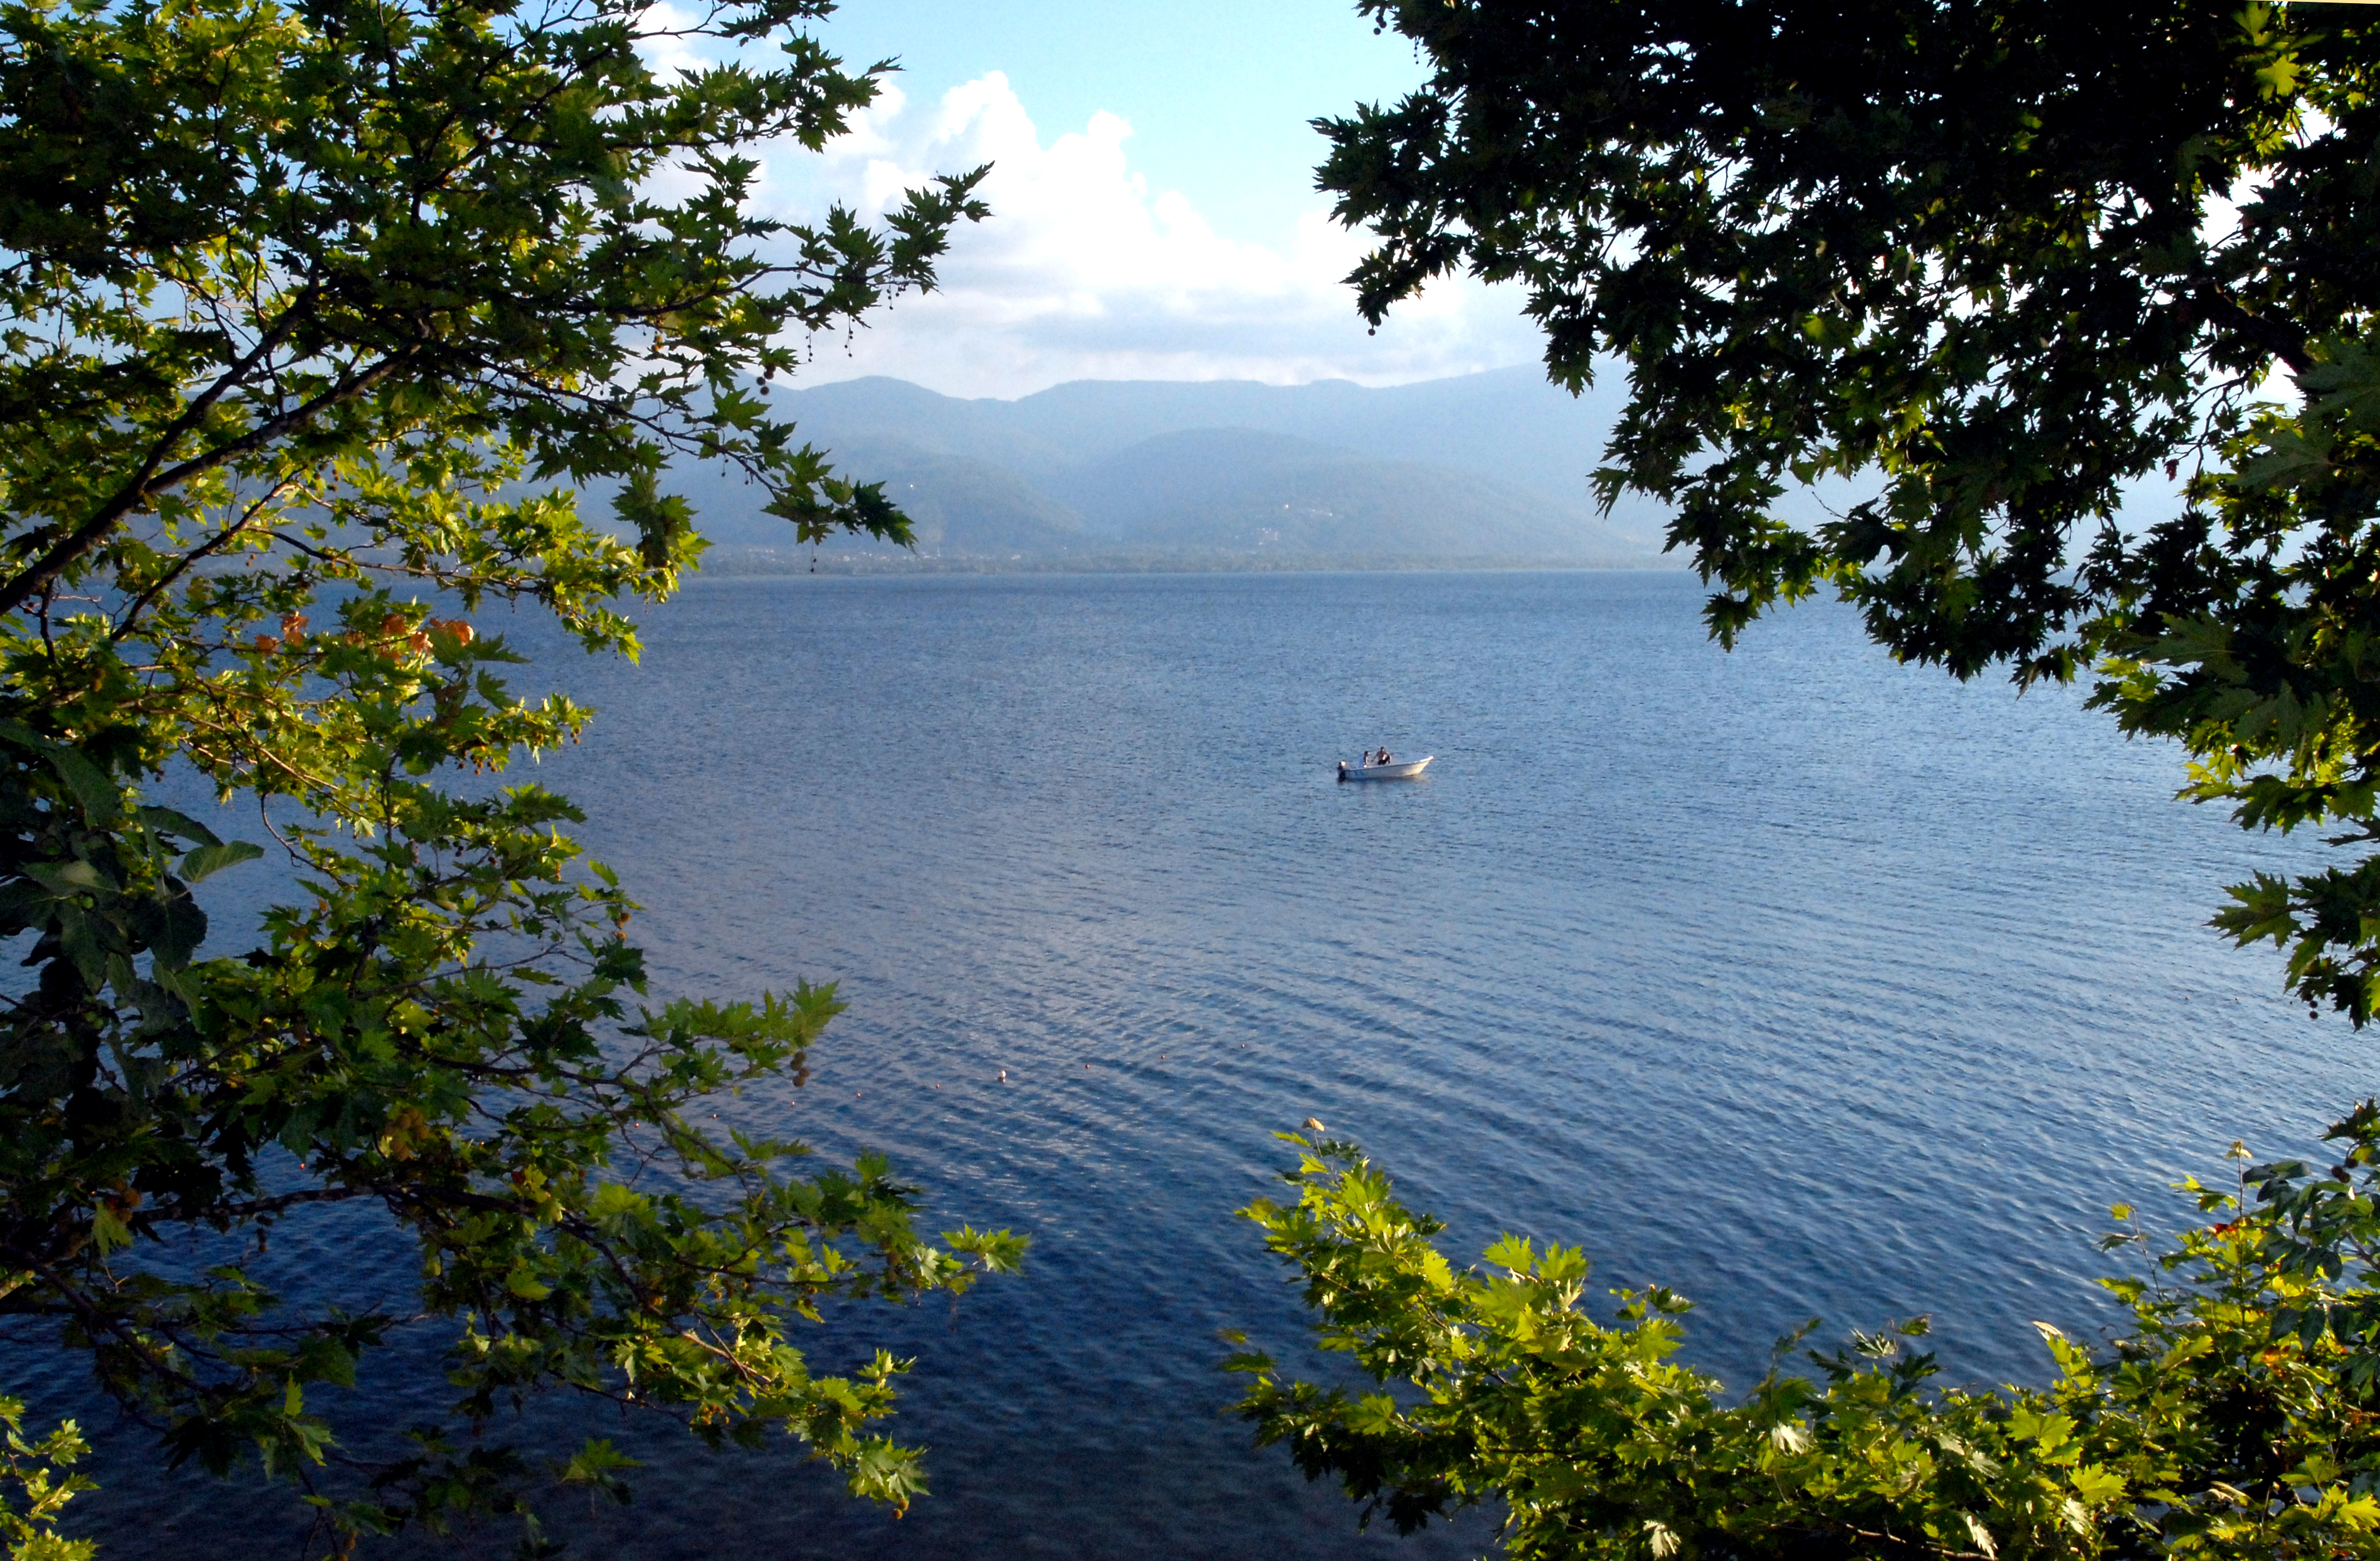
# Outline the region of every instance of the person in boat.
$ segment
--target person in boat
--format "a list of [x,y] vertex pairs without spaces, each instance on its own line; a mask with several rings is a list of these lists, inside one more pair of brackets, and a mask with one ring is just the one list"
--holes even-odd
[[1338,770],[1337,779],[1343,783],[1348,778],[1348,768],[1343,760],[1340,760],[1337,767]]

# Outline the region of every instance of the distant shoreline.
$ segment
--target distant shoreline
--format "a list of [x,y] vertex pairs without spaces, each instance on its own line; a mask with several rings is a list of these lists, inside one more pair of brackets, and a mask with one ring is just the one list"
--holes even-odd
[[1018,554],[1006,557],[866,553],[726,545],[713,547],[701,559],[698,577],[741,578],[799,575],[892,575],[1111,574],[1525,572],[1553,570],[1680,571],[1688,566],[1663,555],[1516,557],[1392,554],[1349,555],[1173,551],[1101,554]]

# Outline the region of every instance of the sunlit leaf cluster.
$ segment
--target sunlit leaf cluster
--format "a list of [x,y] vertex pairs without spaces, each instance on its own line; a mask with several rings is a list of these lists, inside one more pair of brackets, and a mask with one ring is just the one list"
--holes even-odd
[[90,1450],[75,1422],[67,1421],[36,1442],[23,1433],[24,1405],[16,1398],[0,1395],[0,1427],[5,1427],[6,1451],[0,1458],[0,1540],[6,1541],[9,1561],[92,1561],[97,1548],[89,1541],[64,1537],[56,1530],[66,1507],[78,1494],[93,1487],[88,1476],[60,1473],[83,1458]]
[[[2142,1275],[2107,1281],[2129,1311],[2124,1329],[2098,1349],[2039,1324],[2056,1374],[2046,1388],[1941,1389],[1920,1317],[1790,1362],[1816,1324],[1782,1341],[1769,1373],[1738,1393],[1678,1359],[1691,1302],[1664,1289],[1597,1293],[1580,1251],[1504,1236],[1477,1265],[1457,1269],[1435,1244],[1440,1223],[1399,1203],[1388,1178],[1349,1143],[1301,1140],[1292,1203],[1259,1200],[1245,1212],[1302,1282],[1321,1349],[1348,1360],[1354,1385],[1304,1381],[1259,1351],[1232,1361],[1252,1379],[1239,1410],[1313,1479],[1329,1478],[1405,1532],[1478,1504],[1500,1514],[1502,1553],[1536,1561],[1687,1557],[2255,1558],[2369,1555],[2380,1548],[2380,1334],[2374,1334],[2373,1172],[2380,1119],[2370,1107],[2348,1127],[2349,1160],[2326,1178],[2293,1165],[2260,1168],[2231,1193],[2192,1189],[2216,1223],[2189,1230]],[[2146,1237],[2131,1228],[2109,1239],[2113,1249],[2146,1248]],[[2251,1183],[2268,1195],[2242,1206]]]

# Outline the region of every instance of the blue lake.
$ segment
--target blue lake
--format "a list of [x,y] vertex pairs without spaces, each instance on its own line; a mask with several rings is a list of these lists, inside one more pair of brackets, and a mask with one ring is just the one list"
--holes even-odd
[[[528,771],[589,809],[588,842],[634,889],[660,991],[728,997],[832,979],[853,1006],[815,1057],[809,1084],[727,1102],[722,1119],[803,1136],[829,1155],[880,1147],[926,1189],[936,1225],[1013,1225],[1035,1238],[1028,1272],[950,1304],[849,1313],[815,1338],[821,1366],[880,1343],[917,1358],[897,1433],[929,1446],[933,1494],[902,1520],[853,1505],[795,1449],[721,1456],[607,1422],[650,1462],[634,1507],[562,1515],[577,1554],[622,1557],[1457,1555],[1486,1545],[1485,1521],[1399,1541],[1247,1441],[1217,1329],[1294,1350],[1300,1313],[1250,1226],[1232,1216],[1289,1157],[1270,1134],[1310,1115],[1365,1144],[1467,1256],[1505,1228],[1585,1244],[1610,1286],[1662,1281],[1697,1299],[1692,1355],[1734,1383],[1758,1374],[1775,1336],[1817,1313],[1829,1333],[1928,1311],[1954,1381],[2038,1378],[2046,1368],[2031,1318],[2087,1331],[2107,1320],[2092,1239],[2116,1199],[2149,1204],[2181,1173],[2219,1176],[2231,1140],[2296,1153],[2367,1083],[2366,1043],[2281,999],[2274,954],[2233,950],[2203,926],[2226,882],[2304,853],[2168,799],[2181,774],[2172,748],[2124,742],[2071,691],[2014,692],[1892,665],[1835,606],[1789,612],[1727,656],[1703,636],[1692,577],[1661,573],[728,580],[699,582],[650,620],[642,666],[588,661],[527,617],[510,631],[549,679],[602,709],[586,742]],[[115,1458],[87,1519],[114,1555],[251,1555],[253,1493],[135,1474]],[[1337,786],[1332,761],[1379,743],[1437,762],[1414,784]],[[310,1257],[403,1277],[402,1259],[324,1226]]]

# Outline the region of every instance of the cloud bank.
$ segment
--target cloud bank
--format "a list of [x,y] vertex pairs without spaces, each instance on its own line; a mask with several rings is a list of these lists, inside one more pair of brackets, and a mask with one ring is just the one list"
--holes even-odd
[[[1216,233],[1179,191],[1154,190],[1128,159],[1129,122],[1107,112],[1046,143],[1004,76],[996,71],[949,91],[937,103],[912,102],[892,88],[822,157],[795,150],[767,164],[762,202],[785,218],[814,218],[835,199],[873,215],[935,174],[993,163],[983,191],[995,215],[956,234],[936,294],[905,297],[850,338],[820,339],[808,383],[887,373],[952,394],[1014,396],[1075,379],[1251,379],[1281,384],[1340,377],[1381,385],[1534,361],[1540,348],[1512,291],[1452,281],[1397,310],[1376,336],[1367,334],[1341,280],[1362,254],[1363,239],[1332,224],[1319,199],[1281,246],[1248,242]],[[1296,169],[1263,171],[1263,176],[1307,177]]]

